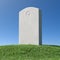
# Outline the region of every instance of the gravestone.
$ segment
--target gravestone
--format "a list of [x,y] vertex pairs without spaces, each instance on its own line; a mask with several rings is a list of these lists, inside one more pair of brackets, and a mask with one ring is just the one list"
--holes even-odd
[[42,44],[42,25],[41,12],[39,8],[32,7],[28,7],[24,9],[19,12],[19,44],[27,44],[38,45]]

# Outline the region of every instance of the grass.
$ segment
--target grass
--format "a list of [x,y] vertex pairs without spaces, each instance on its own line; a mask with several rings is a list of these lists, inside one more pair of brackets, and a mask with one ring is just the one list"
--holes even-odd
[[9,46],[0,46],[0,60],[60,60],[60,46],[54,46],[44,45],[40,46],[34,45],[11,45]]

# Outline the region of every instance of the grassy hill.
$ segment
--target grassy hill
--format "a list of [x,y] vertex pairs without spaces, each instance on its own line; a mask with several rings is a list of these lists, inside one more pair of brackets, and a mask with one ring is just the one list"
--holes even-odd
[[0,60],[60,60],[60,46],[51,46],[45,45],[41,46],[33,45],[11,45],[9,46],[0,46]]

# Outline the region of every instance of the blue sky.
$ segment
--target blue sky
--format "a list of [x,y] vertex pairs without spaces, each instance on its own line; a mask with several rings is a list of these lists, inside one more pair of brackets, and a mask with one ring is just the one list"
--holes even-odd
[[18,44],[18,22],[19,20],[18,19],[19,11],[27,7],[31,7],[29,6],[40,8],[42,11],[42,38],[43,44],[60,45],[60,0],[0,0],[0,45],[14,44]]

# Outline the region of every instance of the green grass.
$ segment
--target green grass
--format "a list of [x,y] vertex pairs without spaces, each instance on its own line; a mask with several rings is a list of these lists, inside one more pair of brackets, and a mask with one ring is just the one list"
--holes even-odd
[[40,46],[34,45],[11,45],[9,46],[0,46],[0,60],[60,60],[60,46],[54,46],[44,45]]

